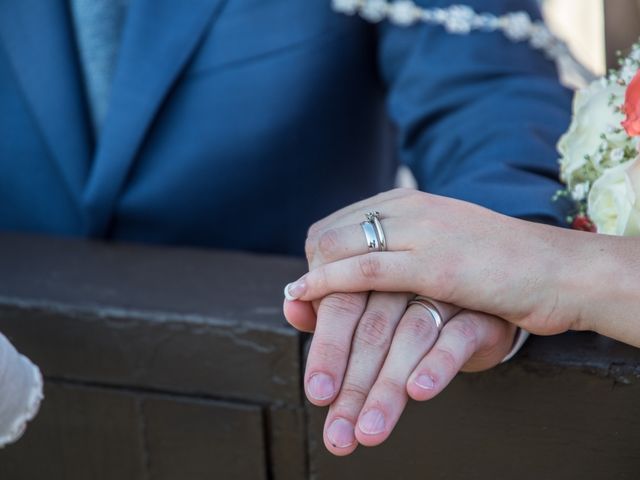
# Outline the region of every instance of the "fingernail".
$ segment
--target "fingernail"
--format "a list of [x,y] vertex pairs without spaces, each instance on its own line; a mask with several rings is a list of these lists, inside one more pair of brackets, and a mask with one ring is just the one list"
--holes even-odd
[[289,284],[285,286],[284,292],[285,298],[289,301],[293,301],[297,300],[305,294],[306,290],[306,285],[303,279],[297,281]]
[[435,383],[434,379],[430,376],[425,374],[421,374],[415,379],[414,383],[419,387],[426,390],[433,390],[435,387]]
[[382,412],[376,409],[373,409],[366,412],[361,418],[359,422],[359,427],[362,432],[369,435],[373,435],[378,434],[383,432],[385,428],[385,418]]
[[334,383],[333,379],[329,375],[322,373],[317,373],[310,377],[307,388],[309,395],[313,397],[316,400],[325,400],[332,397],[335,392]]
[[355,441],[354,426],[348,421],[339,417],[331,423],[327,430],[327,437],[329,441],[334,447],[341,448],[345,448],[351,446]]

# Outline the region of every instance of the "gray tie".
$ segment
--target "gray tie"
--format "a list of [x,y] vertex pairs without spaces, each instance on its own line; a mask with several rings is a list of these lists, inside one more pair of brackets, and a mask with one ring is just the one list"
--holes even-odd
[[128,0],[69,0],[73,19],[84,78],[95,133],[99,132],[108,107],[110,93],[126,11]]

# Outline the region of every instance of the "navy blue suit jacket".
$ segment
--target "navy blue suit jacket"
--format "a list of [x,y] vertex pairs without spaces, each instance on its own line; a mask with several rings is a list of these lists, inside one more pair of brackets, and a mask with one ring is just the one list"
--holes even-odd
[[[400,161],[412,168],[422,190],[472,201],[510,215],[562,221],[563,211],[550,200],[558,185],[554,143],[569,123],[570,93],[559,85],[554,64],[525,44],[514,44],[495,32],[452,37],[439,27],[396,28],[384,23],[374,27],[357,18],[332,13],[329,0],[132,0],[128,14],[108,113],[98,138],[92,135],[67,0],[0,0],[0,229],[276,252],[301,252],[307,227],[315,220],[354,201],[393,187],[395,172]],[[501,12],[526,9],[537,17],[535,0],[479,0],[472,2],[478,11]],[[428,6],[447,5],[449,1],[422,1]]]

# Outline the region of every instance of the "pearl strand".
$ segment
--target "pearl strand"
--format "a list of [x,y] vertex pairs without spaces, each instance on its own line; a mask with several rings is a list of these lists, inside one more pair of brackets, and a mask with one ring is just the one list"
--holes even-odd
[[377,23],[387,19],[396,26],[408,27],[420,22],[444,27],[449,34],[466,35],[475,30],[490,32],[500,31],[510,40],[514,42],[528,42],[532,48],[543,51],[549,59],[558,61],[567,57],[571,57],[568,47],[554,36],[542,21],[533,21],[527,12],[513,12],[500,16],[487,13],[478,14],[471,7],[464,5],[453,5],[447,8],[424,8],[417,5],[412,0],[400,0],[393,2],[385,0],[332,0],[334,11],[350,15],[358,14],[364,19],[373,23]]

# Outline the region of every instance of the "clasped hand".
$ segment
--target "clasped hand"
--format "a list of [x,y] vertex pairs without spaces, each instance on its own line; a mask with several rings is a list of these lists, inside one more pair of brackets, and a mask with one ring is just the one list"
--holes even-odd
[[[508,262],[518,235],[507,218],[473,205],[400,188],[338,211],[310,228],[306,248],[310,272],[297,282],[288,286],[288,293],[299,300],[285,301],[284,310],[288,321],[299,330],[314,333],[308,357],[304,381],[307,398],[315,405],[329,407],[324,429],[325,446],[335,455],[351,454],[358,445],[375,446],[387,440],[410,398],[419,401],[429,400],[439,394],[459,371],[480,371],[498,365],[512,347],[517,324],[537,331],[546,305],[536,303],[541,296],[531,289],[531,297],[524,300],[508,299],[516,281],[516,290],[531,280],[532,271],[520,279]],[[360,224],[366,211],[380,210],[388,246],[387,252],[368,252]],[[426,310],[418,305],[406,306],[417,293],[432,298],[446,323],[440,333]],[[527,248],[526,241],[519,248]]]

